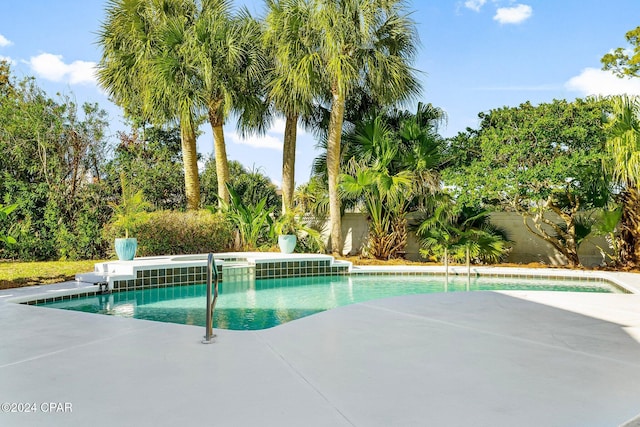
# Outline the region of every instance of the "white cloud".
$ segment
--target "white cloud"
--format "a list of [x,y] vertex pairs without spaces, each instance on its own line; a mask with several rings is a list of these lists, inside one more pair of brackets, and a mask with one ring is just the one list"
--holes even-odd
[[95,70],[96,63],[84,61],[75,61],[69,64],[64,63],[62,56],[48,53],[44,53],[34,57],[31,57],[28,63],[37,75],[45,79],[57,82],[67,82],[70,84],[96,84]]
[[1,33],[0,36],[0,47],[4,47],[12,45],[13,43],[4,36]]
[[272,125],[269,130],[270,133],[275,133],[279,134],[284,135],[286,123],[285,119],[281,118],[277,118]]
[[[286,122],[284,118],[277,118],[272,125],[269,130],[268,133],[275,133],[280,135],[284,135],[285,131]],[[305,134],[306,133],[304,129],[298,124],[297,129],[297,136],[300,136]]]
[[579,75],[572,77],[569,81],[565,83],[565,88],[570,91],[580,92],[582,96],[595,95],[619,95],[623,94],[636,95],[640,95],[640,78],[618,78],[610,72],[594,68],[585,68]]
[[531,6],[522,4],[511,7],[497,8],[496,15],[492,18],[497,21],[501,24],[518,24],[526,20],[532,16],[532,10]]
[[205,159],[201,159],[197,161],[197,165],[199,173],[203,173],[205,171],[206,161]]
[[264,148],[277,150],[282,151],[283,147],[283,143],[282,138],[277,138],[268,134],[263,136],[250,136],[243,138],[235,132],[228,135],[229,139],[235,144],[246,145],[257,148]]
[[479,12],[481,8],[486,2],[486,0],[469,0],[465,1],[464,6],[469,9]]

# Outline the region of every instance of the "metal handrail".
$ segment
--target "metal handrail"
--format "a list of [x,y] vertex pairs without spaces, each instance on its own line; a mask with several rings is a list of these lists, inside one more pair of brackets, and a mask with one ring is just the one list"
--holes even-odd
[[[213,332],[213,315],[218,295],[218,272],[216,267],[215,260],[212,253],[209,253],[207,259],[207,277],[206,290],[207,294],[206,311],[206,331],[204,339],[201,343],[208,344],[213,343],[213,339],[216,335]],[[212,296],[212,287],[213,289],[213,299]]]

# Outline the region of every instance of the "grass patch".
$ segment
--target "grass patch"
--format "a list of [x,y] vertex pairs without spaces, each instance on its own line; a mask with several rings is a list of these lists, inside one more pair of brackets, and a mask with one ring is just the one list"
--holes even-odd
[[4,261],[0,262],[0,289],[4,289],[62,282],[75,279],[75,274],[85,272],[93,271],[95,263],[102,262],[98,260],[86,260],[84,261],[57,261],[35,262]]

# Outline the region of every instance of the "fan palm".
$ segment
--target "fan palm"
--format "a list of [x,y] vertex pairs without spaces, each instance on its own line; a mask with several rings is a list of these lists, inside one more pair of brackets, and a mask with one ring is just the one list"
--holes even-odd
[[374,96],[389,103],[407,99],[418,92],[419,86],[414,71],[409,65],[416,52],[417,35],[414,23],[405,12],[403,0],[375,0],[364,2],[357,0],[315,0],[310,18],[316,38],[312,41],[317,47],[310,55],[306,62],[314,65],[324,87],[328,88],[331,107],[327,143],[327,163],[330,215],[331,249],[333,253],[340,253],[342,244],[341,215],[338,182],[340,166],[341,136],[347,98],[359,87],[367,87]]
[[431,199],[431,206],[423,212],[423,219],[420,219],[416,231],[416,235],[421,246],[420,252],[423,257],[436,259],[441,257],[450,258],[456,261],[462,261],[466,258],[468,250],[470,257],[481,262],[497,262],[506,256],[509,250],[509,243],[506,233],[492,225],[489,220],[487,211],[480,209],[467,207],[457,208],[449,196],[441,195]]
[[202,11],[196,26],[196,43],[193,47],[200,81],[202,85],[202,96],[213,133],[218,187],[219,203],[228,203],[229,197],[227,186],[229,179],[229,170],[223,126],[231,113],[236,113],[239,117],[239,126],[243,132],[253,131],[264,132],[267,121],[262,120],[265,112],[263,83],[267,66],[264,53],[261,48],[261,29],[257,21],[251,17],[246,10],[242,10],[237,15],[233,15],[232,2],[228,0],[204,0],[202,4]]
[[285,119],[282,171],[282,212],[293,209],[295,182],[295,160],[298,120],[301,115],[306,116],[310,114],[314,94],[318,89],[313,81],[313,50],[311,11],[311,3],[305,0],[267,0],[268,14],[265,20],[264,41],[273,61],[268,86],[268,96],[277,111],[281,113]]
[[353,138],[360,142],[359,146],[361,155],[352,157],[348,169],[350,173],[341,175],[341,189],[346,196],[362,197],[369,219],[368,253],[376,258],[385,259],[396,256],[398,252],[404,251],[406,243],[406,203],[412,199],[411,192],[415,175],[413,171],[408,169],[394,171],[391,166],[398,154],[398,146],[393,139],[393,132],[379,117],[372,121],[363,123],[357,127]]
[[192,59],[190,47],[193,43],[193,27],[198,14],[195,2],[178,0],[109,0],[106,11],[106,19],[99,34],[99,43],[104,51],[98,67],[98,80],[116,104],[124,108],[126,115],[158,123],[175,121],[180,123],[182,152],[185,175],[186,202],[189,209],[199,208],[200,200],[195,127],[195,118],[198,113],[198,106],[202,104],[200,97],[200,87],[196,78],[196,65]]
[[640,262],[640,98],[625,96],[612,98],[613,108],[613,113],[608,122],[609,136],[606,142],[607,156],[604,167],[612,176],[613,181],[618,185],[621,191],[620,197],[623,208],[621,222],[621,241],[619,247],[620,252],[619,261],[625,264],[636,265]]

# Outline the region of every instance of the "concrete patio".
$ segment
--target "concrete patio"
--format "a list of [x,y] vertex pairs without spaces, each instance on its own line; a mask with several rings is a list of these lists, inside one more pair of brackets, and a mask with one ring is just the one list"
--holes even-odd
[[[435,294],[390,298],[339,308],[262,331],[219,331],[214,345],[201,345],[204,328],[90,314],[9,303],[12,298],[82,286],[71,282],[43,287],[0,291],[0,426],[170,426],[181,425],[250,426],[603,426],[640,425],[631,420],[640,414],[640,295],[536,292],[490,292]],[[27,404],[37,411],[29,413],[6,412],[6,403]],[[640,277],[630,274],[618,274],[618,279],[637,287]]]

